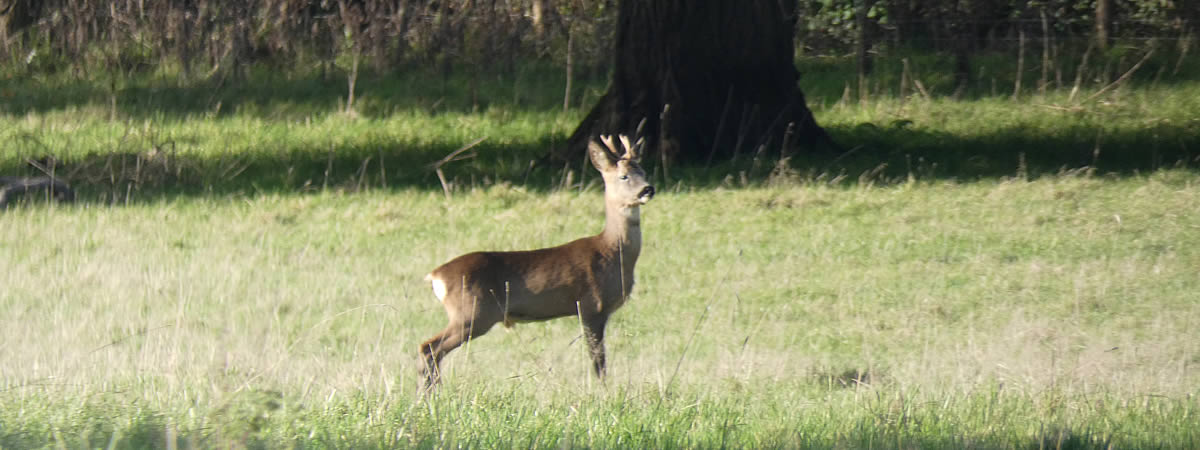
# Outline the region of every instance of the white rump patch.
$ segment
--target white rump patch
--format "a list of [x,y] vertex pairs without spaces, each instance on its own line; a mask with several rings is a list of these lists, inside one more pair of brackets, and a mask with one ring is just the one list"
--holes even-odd
[[439,302],[444,302],[445,297],[447,293],[447,288],[445,283],[443,280],[433,277],[432,274],[426,276],[426,280],[430,281],[432,286],[433,293],[437,298]]

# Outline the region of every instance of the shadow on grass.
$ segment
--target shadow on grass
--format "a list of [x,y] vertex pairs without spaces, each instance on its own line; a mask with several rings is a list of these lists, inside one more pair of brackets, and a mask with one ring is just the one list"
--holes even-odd
[[[514,145],[485,141],[465,154],[474,157],[442,165],[446,186],[431,165],[466,143],[435,139],[421,143],[384,139],[356,141],[331,148],[328,143],[307,142],[270,150],[193,153],[174,151],[174,141],[156,142],[145,136],[114,151],[59,161],[40,160],[76,187],[81,201],[118,204],[178,196],[226,196],[378,189],[459,189],[505,182],[543,192],[597,180],[588,162],[539,163],[548,150],[564,142],[566,130]],[[696,188],[739,187],[774,181],[889,184],[915,179],[966,182],[991,178],[1036,177],[1074,171],[1125,177],[1171,167],[1195,171],[1200,162],[1200,136],[1195,121],[1160,121],[1147,127],[1103,134],[1089,126],[1059,127],[1051,131],[1010,128],[983,134],[959,135],[899,120],[892,123],[826,127],[832,136],[850,152],[842,154],[799,153],[780,164],[780,154],[745,155],[711,167],[660,167],[652,161],[645,164],[659,186],[683,185]],[[111,114],[131,122],[201,120],[228,116],[296,120],[327,116],[340,107],[346,93],[345,78],[295,77],[256,71],[246,82],[211,80],[185,83],[163,77],[135,80],[124,87],[89,81],[0,79],[0,112],[16,115],[85,108],[84,116]],[[460,72],[447,78],[427,73],[365,75],[359,79],[356,109],[362,117],[388,117],[401,108],[435,114],[494,109],[512,111],[550,111],[561,107],[562,75],[552,68],[533,67],[502,76]],[[0,157],[0,175],[42,175],[21,157]],[[603,80],[595,76],[583,83],[581,105],[602,90]],[[834,61],[812,66],[825,77],[852,66]],[[37,144],[26,145],[26,156],[54,156],[56,149]]]
[[809,167],[827,167],[828,171],[851,177],[867,176],[862,179],[871,181],[913,177],[923,179],[970,181],[989,178],[1010,177],[1035,178],[1070,171],[1086,170],[1096,174],[1128,176],[1169,168],[1200,169],[1200,135],[1185,124],[1167,124],[1125,132],[1102,134],[1090,127],[1057,128],[1054,135],[1036,134],[1014,127],[983,135],[965,137],[930,129],[913,129],[903,120],[881,127],[870,123],[829,129],[830,133],[852,151],[831,159],[807,159]]
[[323,148],[319,142],[302,148],[289,148],[270,151],[230,152],[211,155],[177,154],[170,145],[150,146],[148,151],[93,154],[76,159],[61,161],[44,157],[26,161],[12,159],[0,160],[0,173],[27,176],[42,175],[49,168],[55,176],[69,181],[76,191],[80,201],[107,204],[120,204],[183,196],[207,196],[214,197],[283,194],[299,194],[332,191],[350,192],[399,189],[456,190],[502,182],[524,185],[536,190],[553,189],[551,180],[563,173],[562,168],[531,170],[534,162],[554,143],[551,137],[517,146],[483,142],[459,154],[459,158],[440,166],[446,183],[445,188],[436,170],[437,163],[463,146],[439,141],[417,144],[376,140],[367,143]]
[[[989,135],[964,137],[928,129],[914,129],[899,123],[881,127],[870,124],[830,128],[831,134],[851,150],[844,154],[798,154],[780,166],[778,154],[745,156],[711,167],[670,167],[670,181],[656,163],[646,164],[659,186],[682,185],[695,188],[741,187],[777,181],[832,183],[836,185],[901,183],[910,179],[961,182],[1012,177],[1030,179],[1064,173],[1081,173],[1125,177],[1170,168],[1196,171],[1200,166],[1200,136],[1183,126],[1167,125],[1097,138],[1095,129],[1056,130],[1055,136],[1032,136],[1023,130],[1003,130]],[[457,149],[460,144],[435,143],[410,145],[399,142],[373,141],[369,143],[332,148],[309,147],[245,154],[230,153],[203,157],[176,155],[167,147],[160,151],[103,154],[59,163],[55,173],[71,181],[83,201],[117,204],[177,196],[229,196],[318,192],[328,190],[349,191],[403,189],[443,190],[443,185],[432,165]],[[472,157],[442,165],[448,189],[463,189],[505,182],[540,192],[597,182],[592,167],[582,160],[566,164],[535,164],[551,145],[561,145],[564,136],[552,136],[520,146],[483,142],[462,154]],[[0,161],[0,173],[35,175],[41,172],[13,159]]]

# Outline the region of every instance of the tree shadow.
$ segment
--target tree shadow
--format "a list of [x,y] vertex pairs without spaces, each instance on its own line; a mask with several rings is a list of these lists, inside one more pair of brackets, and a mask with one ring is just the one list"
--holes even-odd
[[[81,201],[117,204],[180,196],[228,196],[384,189],[459,189],[504,182],[541,192],[596,183],[589,163],[583,160],[553,163],[543,157],[566,140],[565,131],[514,144],[485,141],[463,154],[468,159],[433,165],[466,143],[438,139],[416,142],[394,138],[335,145],[328,142],[301,142],[268,151],[175,152],[175,141],[156,142],[151,138],[124,148],[65,161],[54,161],[55,149],[36,146],[38,168],[19,158],[0,158],[0,175],[44,175],[47,169],[73,183]],[[1124,177],[1172,167],[1195,171],[1200,161],[1200,135],[1191,123],[1160,122],[1144,128],[1104,132],[1084,125],[1033,132],[1016,127],[963,136],[899,120],[883,125],[868,123],[825,127],[848,152],[837,154],[806,150],[791,154],[742,154],[712,167],[699,165],[671,167],[652,160],[644,164],[658,184],[706,188],[752,186],[783,180],[816,181],[846,185],[899,183],[909,179],[967,181],[1019,177],[1029,179],[1068,172]],[[0,112],[17,115],[89,108],[83,115],[110,113],[129,122],[204,120],[225,117],[247,117],[278,121],[320,119],[345,106],[346,80],[252,72],[251,79],[237,83],[217,79],[187,83],[165,78],[145,79],[116,89],[89,81],[0,80]],[[355,111],[366,118],[387,118],[399,110],[417,109],[431,115],[489,110],[552,111],[562,107],[561,91],[546,88],[566,81],[554,68],[532,67],[506,75],[458,73],[445,77],[424,72],[391,75],[365,74],[360,80]],[[603,78],[592,76],[576,93],[587,104],[587,92],[602,93]]]
[[[563,138],[546,137],[534,142],[516,145],[483,141],[458,154],[457,158],[443,164],[437,164],[464,146],[441,141],[417,143],[380,140],[362,144],[335,146],[321,142],[304,143],[301,147],[239,153],[231,152],[213,154],[175,153],[169,143],[145,151],[101,153],[60,162],[51,157],[28,160],[0,160],[0,173],[28,176],[49,174],[68,181],[78,194],[79,201],[118,205],[182,196],[222,197],[285,194],[308,194],[331,191],[356,192],[371,190],[417,189],[454,191],[502,182],[524,185],[536,190],[554,189],[552,181],[564,173],[564,168],[533,167],[546,149],[561,144]],[[39,200],[35,192],[28,200]]]
[[[208,155],[176,154],[168,147],[143,152],[99,154],[56,164],[53,171],[73,184],[81,201],[116,205],[185,195],[214,197],[406,189],[457,191],[506,182],[537,192],[597,185],[591,164],[585,161],[551,164],[540,158],[554,145],[563,145],[566,136],[545,136],[536,141],[516,145],[484,141],[460,154],[461,158],[438,166],[439,162],[464,145],[442,141],[419,143],[381,141],[333,147],[314,142],[275,151]],[[816,182],[846,186],[859,184],[882,185],[902,183],[909,180],[967,182],[995,179],[1030,179],[1067,174],[1123,178],[1165,169],[1184,170],[1195,173],[1200,169],[1200,136],[1180,124],[1106,135],[1097,143],[1095,129],[1064,130],[1052,136],[1031,136],[1023,129],[1003,129],[992,133],[967,137],[898,123],[882,127],[871,124],[830,127],[831,134],[850,149],[846,154],[800,153],[782,159],[778,154],[744,155],[711,167],[695,166],[664,167],[659,162],[647,161],[645,167],[659,186],[683,185],[693,188],[744,187],[783,182],[801,183]],[[0,173],[38,175],[43,171],[11,159],[0,162]],[[41,161],[43,168],[57,162]]]
[[906,120],[883,126],[867,123],[825,127],[832,137],[848,150],[839,154],[817,151],[782,155],[775,153],[762,155],[740,154],[732,161],[710,167],[685,167],[671,169],[678,179],[693,187],[737,187],[767,184],[815,182],[842,186],[899,184],[910,181],[969,182],[1004,179],[1033,179],[1064,174],[1124,178],[1166,169],[1200,172],[1200,135],[1185,124],[1164,124],[1151,128],[1106,133],[1098,137],[1097,130],[1087,127],[1056,129],[1053,134],[1033,134],[1028,130],[1016,126],[976,135],[964,136],[935,129],[914,127]]
[[1030,179],[1073,171],[1124,177],[1169,168],[1183,168],[1195,171],[1200,165],[1200,135],[1185,124],[1163,124],[1150,128],[1099,134],[1096,129],[1082,126],[1055,130],[1054,134],[1032,134],[1027,130],[1014,126],[979,135],[965,137],[933,129],[912,127],[904,120],[882,127],[868,123],[851,126],[837,126],[830,129],[832,135],[851,150],[846,154],[832,157],[805,158],[805,165],[848,176],[868,175],[861,180],[870,181],[913,177],[923,179],[968,181],[991,178],[1022,177]]

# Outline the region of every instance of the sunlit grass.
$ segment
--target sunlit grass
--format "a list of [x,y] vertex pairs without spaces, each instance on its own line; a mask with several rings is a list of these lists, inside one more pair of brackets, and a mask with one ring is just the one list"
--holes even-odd
[[635,297],[610,326],[611,377],[604,385],[590,378],[576,323],[560,321],[495,331],[452,354],[446,384],[428,404],[416,398],[416,344],[439,329],[444,315],[419,277],[441,261],[467,250],[528,248],[558,243],[599,229],[600,198],[595,190],[544,194],[504,185],[472,189],[450,200],[427,190],[214,199],[185,197],[118,208],[87,206],[12,209],[0,216],[1,308],[4,314],[3,422],[11,445],[104,439],[161,440],[169,433],[192,443],[322,442],[326,445],[734,445],[1031,446],[1061,438],[1088,445],[1195,444],[1196,330],[1199,253],[1186,243],[1200,239],[1200,222],[1184,212],[1200,195],[1194,175],[1177,171],[1117,181],[1075,176],[960,184],[918,182],[883,188],[836,188],[806,183],[780,187],[666,192],[645,208],[646,246]]

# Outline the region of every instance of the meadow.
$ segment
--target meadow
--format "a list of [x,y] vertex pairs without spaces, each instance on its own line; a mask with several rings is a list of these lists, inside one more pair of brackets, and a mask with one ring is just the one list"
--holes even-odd
[[[594,380],[577,321],[561,320],[494,330],[450,355],[444,384],[428,399],[417,394],[417,345],[444,326],[444,314],[421,277],[443,261],[470,250],[544,247],[600,231],[603,209],[597,176],[589,166],[536,164],[547,148],[560,145],[586,111],[561,109],[562,78],[536,67],[503,76],[442,79],[428,74],[365,77],[354,114],[343,113],[344,82],[257,72],[240,85],[181,84],[166,73],[113,84],[46,75],[3,80],[0,173],[32,174],[27,162],[51,154],[80,191],[77,203],[22,202],[0,211],[0,448],[75,447],[521,447],[1200,448],[1200,320],[1199,179],[1200,80],[1143,78],[1103,91],[1106,83],[1088,83],[1074,96],[1064,87],[1013,99],[984,89],[962,100],[938,96],[935,70],[924,76],[933,96],[899,95],[887,89],[848,102],[842,90],[853,63],[812,59],[804,87],[818,120],[851,152],[844,154],[748,155],[719,165],[652,170],[660,194],[642,209],[645,242],[633,299],[609,322],[609,379]],[[469,159],[446,164],[446,190],[429,164],[483,136]],[[572,103],[588,105],[605,87],[601,76],[583,83]]]

